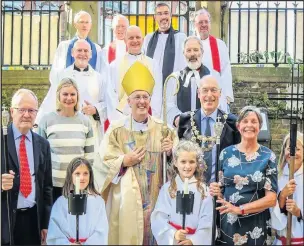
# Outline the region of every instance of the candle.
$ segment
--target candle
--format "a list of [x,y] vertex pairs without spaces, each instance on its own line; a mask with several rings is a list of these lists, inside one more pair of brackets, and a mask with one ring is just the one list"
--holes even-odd
[[77,176],[75,180],[75,194],[79,194],[80,192],[80,177]]
[[184,194],[189,194],[188,183],[188,178],[185,178],[184,183]]

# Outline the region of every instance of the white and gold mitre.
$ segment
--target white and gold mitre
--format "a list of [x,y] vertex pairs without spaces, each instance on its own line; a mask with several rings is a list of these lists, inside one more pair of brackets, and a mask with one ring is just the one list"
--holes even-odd
[[135,91],[140,90],[147,91],[150,95],[152,94],[155,83],[153,76],[148,68],[142,63],[138,61],[136,61],[127,71],[123,78],[122,82],[122,86],[128,96],[134,92]]

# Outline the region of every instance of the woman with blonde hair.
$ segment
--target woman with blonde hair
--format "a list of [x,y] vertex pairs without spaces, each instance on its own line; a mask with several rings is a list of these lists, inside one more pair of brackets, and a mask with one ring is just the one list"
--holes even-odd
[[[153,235],[156,240],[158,245],[210,245],[211,243],[212,222],[213,208],[212,197],[208,195],[207,187],[203,180],[203,172],[205,168],[201,167],[206,164],[204,164],[202,151],[198,144],[187,140],[181,140],[173,151],[172,177],[170,181],[163,185],[159,194],[155,208],[151,215],[151,227]],[[189,192],[193,192],[194,196],[193,209],[193,213],[186,215],[185,226],[184,230],[182,227],[182,215],[176,212],[177,196],[178,191],[184,191],[185,181],[188,184]]]
[[[273,245],[286,245],[287,221],[287,215],[289,211],[292,215],[291,245],[304,245],[303,230],[303,182],[303,133],[297,131],[297,141],[295,150],[294,173],[294,178],[290,180],[289,179],[290,151],[290,133],[285,137],[283,143],[279,160],[279,178],[278,185],[279,189],[278,202],[272,214],[272,223],[273,229],[276,229],[276,240]],[[293,199],[288,198],[293,194]]]
[[86,116],[79,112],[79,91],[76,82],[70,78],[63,78],[57,88],[56,95],[56,111],[44,115],[39,124],[37,131],[37,133],[49,141],[51,149],[52,165],[53,187],[53,197],[54,201],[60,196],[62,195],[62,189],[66,175],[67,166],[74,157],[84,157],[92,163],[94,158],[94,140],[92,127],[90,121]]

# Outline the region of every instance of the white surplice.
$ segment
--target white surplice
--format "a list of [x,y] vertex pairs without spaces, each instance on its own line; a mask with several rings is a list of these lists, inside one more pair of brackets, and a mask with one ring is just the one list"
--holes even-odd
[[[272,210],[271,216],[272,228],[277,230],[277,234],[281,237],[281,236],[286,237],[287,233],[287,215],[281,212],[278,201],[276,205]],[[303,164],[294,174],[294,178],[297,184],[296,189],[293,195],[293,200],[295,200],[298,207],[300,208],[302,216],[304,215],[303,206]],[[292,238],[304,238],[303,230],[304,232],[303,219],[299,221],[295,216],[292,216]],[[283,189],[289,181],[289,168],[287,163],[283,170],[282,176],[279,178],[278,183],[279,188],[278,192],[282,191]],[[282,242],[276,238],[273,245],[282,245]]]
[[[109,59],[108,61],[109,53],[109,46],[112,44],[110,43],[98,52],[97,51],[97,56],[96,71],[102,74],[104,74],[108,68],[109,64]],[[126,53],[126,45],[124,40],[120,40],[116,39],[115,41],[112,41],[116,43],[115,56],[116,56],[114,61],[116,60],[120,61],[124,56]]]
[[[175,116],[179,115],[182,113],[179,109],[177,105],[177,94],[175,95],[177,87],[177,82],[175,78],[171,78],[168,80],[166,92],[167,114],[167,120],[169,125],[173,127],[174,120]],[[199,72],[195,70],[190,72],[186,75],[186,74],[183,76],[190,76],[189,80],[186,80],[185,84],[180,84],[180,86],[184,86],[186,87],[191,86],[191,111],[197,110],[196,109],[196,100],[198,96],[197,94],[197,90],[199,86],[200,77]],[[176,76],[178,77],[180,76],[180,72],[175,72]],[[191,78],[192,74],[195,76]]]
[[227,95],[232,103],[234,100],[233,90],[232,83],[232,79],[231,66],[229,56],[228,49],[225,43],[220,39],[216,38],[219,53],[220,61],[221,72],[220,73],[217,71],[213,69],[213,63],[209,37],[207,39],[203,40],[202,39],[203,47],[204,51],[202,59],[204,65],[210,70],[210,74],[216,77],[222,90],[221,96],[219,104],[219,108],[228,113],[227,99]]
[[[49,76],[49,79],[51,83],[57,77],[59,72],[63,70],[62,69],[66,68],[66,60],[67,56],[68,48],[72,40],[64,40],[66,41],[61,41],[58,46],[55,53],[54,58]],[[96,48],[97,55],[100,50],[101,52],[101,48],[98,44],[94,43]]]
[[[81,243],[83,245],[108,245],[108,222],[106,214],[105,203],[101,196],[97,196],[89,195],[87,198],[87,203],[86,214],[79,216],[79,239],[86,239],[86,241]],[[76,239],[76,216],[68,213],[68,199],[62,196],[57,199],[52,208],[51,214],[46,241],[48,245],[70,245],[71,243],[68,239]]]
[[[182,227],[182,215],[176,213],[176,198],[171,198],[168,189],[170,185],[170,182],[163,185],[159,194],[155,208],[151,215],[151,226],[153,234],[159,246],[160,245],[169,245],[178,244],[174,238],[175,233],[177,230],[169,224],[169,221]],[[188,234],[186,238],[191,240],[194,245],[211,245],[212,224],[213,216],[213,205],[212,198],[209,194],[205,186],[204,185],[206,197],[202,199],[201,194],[197,189],[197,180],[193,176],[189,181],[189,191],[194,192],[194,200],[193,213],[189,215],[186,215],[185,227],[189,227],[196,230],[193,235]],[[175,179],[177,186],[177,190],[183,191],[184,187],[184,183],[178,175]]]
[[138,61],[142,63],[147,67],[148,67],[155,80],[155,85],[152,93],[151,102],[152,115],[157,118],[161,118],[162,102],[162,73],[157,62],[153,59],[142,54],[134,55],[128,53],[120,60],[122,61],[116,60],[110,64],[107,76],[109,82],[108,85],[108,89],[113,91],[114,89],[116,96],[116,108],[121,100],[125,101],[125,106],[122,112],[127,116],[131,111],[129,106],[125,100],[126,99],[126,93],[124,98],[121,93],[121,85],[123,78],[125,74],[132,64]]
[[[174,33],[175,43],[175,55],[174,64],[173,71],[171,72],[179,71],[183,69],[187,66],[187,63],[184,55],[183,54],[183,48],[184,42],[187,37],[186,34],[182,33],[183,32],[179,32],[175,34]],[[166,42],[169,34],[160,33],[158,37],[158,41],[155,50],[153,59],[159,64],[160,68],[161,72],[162,71],[163,65],[164,54]],[[146,35],[144,39],[143,50],[146,55],[149,42],[153,34],[154,33],[151,33]]]
[[106,80],[103,79],[100,74],[93,69],[90,65],[88,71],[81,72],[74,69],[74,64],[58,73],[56,78],[54,78],[53,82],[44,100],[39,108],[35,123],[39,124],[41,119],[45,114],[56,110],[56,93],[57,87],[61,80],[66,77],[70,77],[76,81],[79,91],[80,96],[79,101],[80,109],[84,104],[84,99],[90,103],[95,106],[99,114],[100,120],[95,120],[93,116],[89,116],[92,126],[94,134],[95,142],[94,148],[98,149],[104,134],[104,122],[107,118],[107,115],[115,109],[114,106],[115,105],[113,100],[114,96],[110,90],[107,94],[107,87]]

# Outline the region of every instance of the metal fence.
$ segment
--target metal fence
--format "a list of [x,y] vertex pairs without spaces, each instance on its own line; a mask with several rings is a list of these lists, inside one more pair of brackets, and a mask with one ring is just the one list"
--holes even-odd
[[[158,1],[99,1],[100,17],[100,23],[99,44],[103,45],[107,45],[113,38],[113,34],[111,28],[113,16],[117,13],[120,13],[124,15],[129,19],[130,25],[136,25],[140,27],[143,35],[145,35],[154,31],[158,28],[154,18],[155,7]],[[172,24],[174,28],[179,30],[189,35],[194,33],[193,25],[190,25],[190,20],[194,15],[195,9],[195,5],[196,1],[161,1],[166,3],[171,6],[172,16]]]
[[51,63],[60,38],[60,22],[61,14],[64,10],[63,5],[63,1],[3,1],[2,4],[2,55],[3,53],[2,60],[3,69],[21,69],[39,66],[39,68],[48,68]]
[[303,39],[303,2],[301,1],[238,1],[231,1],[229,6],[228,43],[230,57],[232,64],[272,64],[277,67],[279,64],[303,63],[304,58]]

